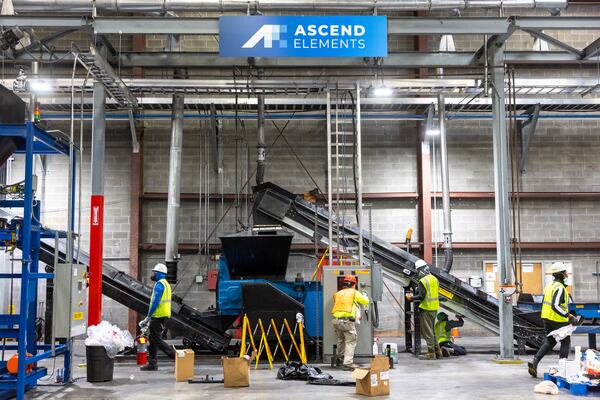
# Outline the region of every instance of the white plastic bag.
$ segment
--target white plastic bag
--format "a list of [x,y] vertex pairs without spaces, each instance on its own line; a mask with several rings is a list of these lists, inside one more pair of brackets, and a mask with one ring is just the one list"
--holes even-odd
[[85,341],[85,346],[103,346],[105,349],[109,358],[114,358],[116,354],[122,351],[127,347],[133,347],[133,338],[129,331],[124,331],[106,321],[102,321],[100,324],[88,327],[87,333],[88,337]]
[[542,381],[534,387],[534,392],[537,393],[554,395],[558,395],[559,394],[559,390],[557,386],[551,381]]
[[553,336],[557,341],[561,341],[568,336],[569,336],[575,331],[576,327],[577,326],[570,325],[566,325],[551,332],[546,336]]

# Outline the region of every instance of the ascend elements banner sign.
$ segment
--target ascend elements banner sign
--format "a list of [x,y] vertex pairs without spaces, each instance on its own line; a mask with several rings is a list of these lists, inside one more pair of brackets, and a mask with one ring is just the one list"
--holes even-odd
[[219,18],[220,56],[227,57],[387,57],[387,18],[383,16],[227,16]]

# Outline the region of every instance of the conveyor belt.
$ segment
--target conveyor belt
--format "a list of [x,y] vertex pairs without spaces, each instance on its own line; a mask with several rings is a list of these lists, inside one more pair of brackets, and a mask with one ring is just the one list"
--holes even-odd
[[[230,336],[224,333],[214,325],[206,322],[214,319],[212,314],[208,315],[197,310],[183,303],[182,299],[173,294],[172,309],[172,315],[169,323],[171,327],[182,333],[185,339],[191,343],[215,352],[222,353],[226,351],[230,343]],[[118,270],[106,262],[103,262],[103,281],[102,290],[103,294],[133,310],[143,314],[147,312],[152,293],[152,289],[123,272]],[[40,252],[40,260],[48,265],[54,265],[54,240],[44,240],[41,245]],[[87,253],[81,252],[79,262],[88,266],[89,259]],[[59,244],[60,251],[59,256],[60,262],[64,262],[64,248]]]
[[[272,183],[266,183],[255,188],[254,221],[260,224],[280,224],[324,246],[328,246],[328,222],[330,217],[327,210],[316,206]],[[439,280],[442,296],[448,300],[442,303],[444,308],[463,315],[473,322],[499,335],[499,315],[498,300],[484,292],[473,287],[453,276],[430,265],[430,270]],[[418,280],[415,265],[419,258],[373,235],[372,247],[374,258],[383,265],[386,273],[392,275],[405,286],[416,287]],[[514,307],[514,338],[524,344],[539,348],[544,339],[543,327],[538,317]],[[347,225],[343,228],[339,227],[346,230],[346,246],[357,246],[358,227]],[[367,249],[370,236],[369,232],[363,230],[363,238]]]

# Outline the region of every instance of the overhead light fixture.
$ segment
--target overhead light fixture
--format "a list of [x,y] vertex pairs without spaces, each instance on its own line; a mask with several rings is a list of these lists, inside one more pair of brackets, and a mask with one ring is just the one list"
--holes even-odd
[[379,86],[374,88],[373,89],[373,95],[377,97],[391,97],[393,93],[393,92],[392,88],[385,86]]
[[47,80],[39,79],[31,79],[28,81],[29,89],[31,92],[40,93],[46,93],[51,92],[53,88],[51,84]]
[[439,127],[435,126],[426,129],[426,134],[429,136],[437,136],[440,134],[440,130]]

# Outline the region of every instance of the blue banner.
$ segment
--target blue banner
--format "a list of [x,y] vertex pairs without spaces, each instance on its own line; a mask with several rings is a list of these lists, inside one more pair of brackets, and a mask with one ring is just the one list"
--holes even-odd
[[383,16],[220,16],[219,25],[220,56],[225,57],[387,57],[387,17]]

